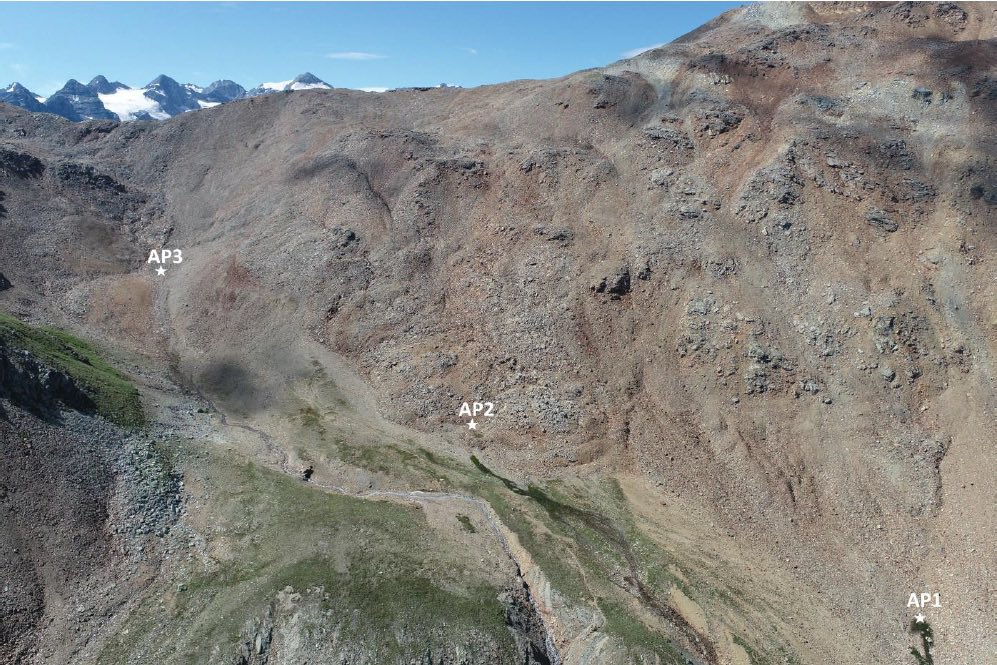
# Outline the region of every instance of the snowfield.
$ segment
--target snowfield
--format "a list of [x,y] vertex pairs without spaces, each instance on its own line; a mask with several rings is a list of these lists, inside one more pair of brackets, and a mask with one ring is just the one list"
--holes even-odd
[[299,90],[316,89],[331,89],[331,86],[324,83],[316,83],[308,84],[300,82],[292,82],[289,89],[295,91]]
[[332,86],[322,82],[316,83],[307,83],[291,80],[277,82],[268,82],[260,84],[259,88],[266,90],[277,91],[293,91],[313,89],[332,89]]
[[268,90],[278,91],[282,91],[289,85],[294,81],[292,80],[286,80],[288,81],[276,82],[267,82],[260,84],[260,88]]
[[134,89],[120,88],[113,93],[97,95],[105,108],[118,116],[121,121],[135,120],[140,113],[146,113],[152,118],[162,120],[167,119],[171,116],[163,111],[159,103],[145,96],[145,89]]

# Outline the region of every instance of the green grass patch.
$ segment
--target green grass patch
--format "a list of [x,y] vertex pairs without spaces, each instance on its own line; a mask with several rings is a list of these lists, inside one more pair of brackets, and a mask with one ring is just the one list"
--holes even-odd
[[914,658],[917,665],[934,665],[933,655],[932,651],[934,647],[933,629],[928,622],[919,623],[912,620],[910,627],[911,632],[920,636],[922,644],[923,653],[915,647],[911,647],[910,652]]
[[[199,477],[211,495],[208,540],[225,543],[232,556],[204,569],[199,563],[170,585],[181,586],[173,616],[164,617],[153,593],[143,608],[133,614],[123,632],[112,641],[99,663],[133,662],[140,655],[145,662],[201,663],[205,653],[235,654],[248,622],[260,617],[281,590],[289,586],[317,608],[302,620],[318,620],[321,634],[336,634],[340,644],[362,644],[376,663],[406,663],[427,653],[487,642],[512,659],[516,647],[505,623],[505,608],[498,599],[499,591],[476,573],[474,564],[430,527],[422,511],[414,506],[360,499],[325,492],[287,476],[252,464],[238,463],[225,454],[211,453],[189,464],[188,473]],[[180,629],[180,640],[164,646],[159,635],[166,625]],[[320,595],[306,592],[318,586],[324,590]]]
[[[711,576],[712,568],[683,547],[671,549],[653,540],[635,520],[625,493],[616,479],[521,484],[493,471],[474,455],[466,461],[400,445],[353,446],[339,440],[341,458],[365,468],[376,470],[407,481],[411,485],[429,479],[442,482],[442,489],[477,496],[489,503],[506,527],[511,530],[544,573],[552,588],[570,604],[578,606],[598,606],[615,615],[605,631],[645,655],[659,653],[664,662],[678,662],[679,644],[688,644],[695,635],[671,606],[670,595],[675,588],[709,612],[721,607],[750,616],[753,605],[745,590],[717,582],[724,578]],[[745,649],[754,664],[794,661],[777,634]]]
[[485,488],[480,495],[488,502],[506,527],[515,533],[521,544],[531,555],[544,573],[553,588],[568,599],[579,604],[586,604],[592,599],[586,588],[581,571],[577,568],[565,554],[565,548],[569,544],[562,538],[558,537],[555,529],[551,529],[555,536],[536,528],[534,522],[539,516],[526,512],[526,507],[517,505],[495,490]]
[[461,524],[465,531],[472,534],[477,532],[476,528],[472,522],[469,516],[462,514],[458,514],[456,517],[457,521]]
[[604,631],[618,637],[632,654],[651,654],[660,658],[663,665],[686,665],[687,661],[678,648],[666,637],[650,628],[620,605],[603,599],[599,599],[599,607],[606,619]]
[[221,612],[185,650],[185,659],[191,663],[200,663],[199,655],[207,644],[237,644],[249,610],[259,612],[283,589],[289,587],[299,593],[314,587],[322,587],[325,593],[319,606],[326,631],[336,631],[341,643],[363,645],[375,662],[406,662],[428,651],[445,651],[448,643],[459,644],[472,632],[488,635],[500,646],[512,651],[511,636],[504,625],[505,609],[497,600],[498,590],[486,585],[469,585],[458,590],[443,589],[437,581],[418,573],[419,563],[411,559],[398,560],[399,553],[388,554],[377,550],[351,553],[343,571],[342,562],[321,554],[260,571],[250,578],[215,577],[206,586],[191,585],[188,594],[213,596],[214,600],[204,611],[197,607],[197,614],[211,616],[219,608]]
[[0,312],[0,337],[11,347],[29,352],[41,362],[65,373],[73,379],[95,404],[97,413],[111,421],[126,427],[141,427],[145,422],[138,391],[132,382],[122,373],[109,364],[94,346],[55,328],[30,326],[7,314]]
[[313,407],[309,405],[300,409],[297,414],[303,426],[307,428],[315,431],[322,435],[326,432],[322,422],[321,414]]
[[[507,526],[515,532],[523,545],[533,555],[553,586],[571,600],[586,603],[590,601],[593,590],[587,587],[586,580],[603,590],[607,589],[607,582],[619,572],[629,573],[633,555],[625,533],[621,531],[618,522],[588,507],[579,507],[575,499],[553,489],[530,484],[524,488],[490,470],[473,455],[471,461],[480,473],[499,482],[512,494],[528,500],[514,505],[506,501],[495,487],[477,490],[488,500]],[[575,552],[574,565],[567,563],[563,554],[565,546]],[[543,524],[554,536],[533,527],[536,522]],[[528,514],[534,520],[527,519],[524,513]]]
[[751,665],[769,665],[770,661],[764,658],[745,640],[735,633],[733,636],[733,642],[744,650],[747,655]]

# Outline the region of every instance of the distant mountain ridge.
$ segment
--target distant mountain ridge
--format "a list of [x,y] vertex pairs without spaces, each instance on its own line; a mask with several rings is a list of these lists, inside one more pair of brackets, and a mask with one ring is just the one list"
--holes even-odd
[[104,75],[98,75],[87,84],[71,79],[59,90],[46,99],[15,82],[0,91],[0,101],[34,112],[52,113],[73,121],[104,119],[125,121],[138,120],[166,119],[189,111],[207,108],[238,99],[260,95],[311,89],[332,89],[332,86],[307,71],[290,80],[274,83],[262,83],[249,90],[231,80],[218,80],[203,88],[190,83],[181,84],[169,76],[160,75],[141,88],[132,88],[118,81],[109,81]]
[[34,112],[45,110],[40,98],[19,83],[14,82],[0,93],[0,100]]

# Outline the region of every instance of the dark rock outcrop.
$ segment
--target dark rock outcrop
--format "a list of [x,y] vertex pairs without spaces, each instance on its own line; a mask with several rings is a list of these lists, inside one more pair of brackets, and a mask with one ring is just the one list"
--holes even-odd
[[45,170],[44,164],[37,158],[27,153],[3,148],[0,148],[0,175],[11,176],[21,178],[33,178],[41,176]]
[[0,398],[4,398],[34,413],[51,415],[61,406],[84,412],[92,412],[95,408],[95,404],[88,394],[83,390],[66,374],[39,362],[28,352],[11,349],[0,339]]
[[886,212],[877,208],[871,208],[866,213],[865,218],[868,223],[878,229],[888,232],[894,232],[898,230],[899,224]]
[[91,166],[74,163],[64,163],[56,167],[56,174],[60,181],[68,184],[102,190],[124,193],[127,188],[110,176],[99,172]]
[[592,288],[597,294],[608,294],[614,299],[618,298],[630,292],[631,288],[631,275],[629,266],[620,266],[613,274],[602,277]]

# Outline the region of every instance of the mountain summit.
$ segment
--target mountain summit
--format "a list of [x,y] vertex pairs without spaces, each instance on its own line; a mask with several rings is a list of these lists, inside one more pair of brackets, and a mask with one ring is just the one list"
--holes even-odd
[[[119,117],[105,107],[94,89],[71,78],[61,89],[44,101],[44,110],[75,121],[94,119],[108,119],[115,120]],[[96,87],[100,87],[101,81],[94,80],[98,83]]]
[[94,94],[109,94],[115,92],[116,90],[129,87],[119,82],[109,82],[107,78],[102,75],[99,75],[92,79],[87,86]]
[[211,102],[222,103],[245,97],[247,93],[246,89],[234,81],[228,80],[218,80],[203,89],[202,93],[205,100]]
[[29,90],[19,83],[15,82],[10,85],[5,89],[0,91],[0,101],[9,104],[20,107],[33,112],[42,112],[46,110],[43,104],[44,99]]
[[251,95],[268,94],[275,92],[284,92],[313,89],[332,89],[332,86],[310,73],[306,72],[297,76],[292,80],[276,82],[270,82],[262,83],[250,92]]

